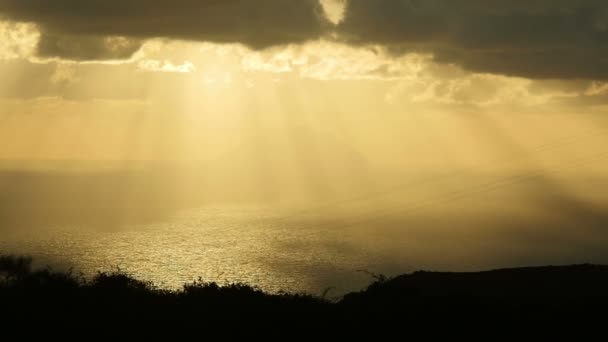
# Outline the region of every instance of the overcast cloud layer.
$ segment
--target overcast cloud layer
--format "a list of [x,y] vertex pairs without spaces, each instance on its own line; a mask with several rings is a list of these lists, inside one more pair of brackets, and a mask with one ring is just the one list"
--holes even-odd
[[456,64],[473,71],[540,79],[544,78],[606,80],[608,76],[608,2],[601,0],[532,0],[524,1],[500,0],[348,0],[344,21],[333,27],[324,17],[318,0],[262,0],[250,1],[228,0],[53,0],[0,0],[0,16],[13,20],[37,23],[42,33],[37,53],[42,56],[81,60],[125,59],[132,55],[145,39],[160,37],[221,43],[241,43],[256,49],[332,36],[353,45],[380,45],[397,54],[414,51],[433,54],[437,61]]
[[351,0],[344,20],[339,31],[353,44],[381,44],[389,47],[397,52],[412,51],[433,53],[438,61],[458,64],[473,71],[505,74],[533,78],[577,78],[608,79],[608,2],[601,0],[529,0],[525,1],[499,0]]
[[[241,43],[256,49],[276,45],[301,42],[319,37],[325,22],[320,5],[317,0],[261,0],[251,1],[229,0],[90,0],[0,0],[0,14],[12,20],[33,22],[39,25],[42,32],[39,54],[45,56],[55,56],[78,60],[123,58],[136,51],[137,40],[157,37],[225,43]],[[117,44],[107,38],[116,36],[134,39]]]

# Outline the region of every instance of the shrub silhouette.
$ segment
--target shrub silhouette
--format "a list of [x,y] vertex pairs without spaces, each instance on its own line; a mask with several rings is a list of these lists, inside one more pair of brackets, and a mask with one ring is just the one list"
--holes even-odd
[[136,319],[159,320],[187,320],[209,318],[228,320],[250,320],[261,317],[270,320],[280,320],[291,327],[329,326],[337,319],[345,320],[370,321],[380,319],[389,320],[397,317],[411,323],[424,320],[462,320],[474,318],[479,321],[512,318],[535,320],[569,317],[579,319],[595,309],[603,309],[608,295],[608,267],[587,265],[514,269],[467,273],[417,272],[396,277],[375,276],[376,281],[361,291],[348,294],[338,301],[329,301],[312,295],[283,293],[275,294],[267,293],[255,287],[240,283],[221,285],[200,279],[184,285],[181,290],[166,290],[157,288],[150,282],[138,280],[123,272],[99,273],[89,280],[70,272],[56,272],[51,269],[33,270],[31,257],[1,256],[0,271],[6,280],[0,283],[0,315],[23,318],[41,318],[52,317],[76,320],[95,317],[115,321]]
[[5,255],[0,255],[0,274],[4,275],[5,279],[7,283],[14,278],[21,278],[26,275],[30,273],[31,269],[32,261],[32,257],[21,257]]

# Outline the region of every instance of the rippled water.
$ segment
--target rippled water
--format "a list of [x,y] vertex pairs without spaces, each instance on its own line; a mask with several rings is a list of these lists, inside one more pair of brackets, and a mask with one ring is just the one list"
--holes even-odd
[[320,294],[326,287],[335,287],[334,293],[341,293],[363,287],[370,282],[370,275],[362,271],[376,269],[379,262],[378,257],[364,249],[356,250],[348,248],[348,237],[321,227],[294,227],[277,215],[264,210],[248,208],[216,208],[185,212],[170,223],[155,224],[110,231],[70,228],[56,229],[42,233],[12,233],[0,241],[0,250],[10,253],[33,255],[44,263],[63,268],[72,266],[77,270],[89,276],[100,270],[114,270],[118,268],[163,287],[176,288],[199,277],[207,281],[230,282],[243,282],[258,286],[269,291],[302,291]]
[[[530,206],[513,198],[495,198],[485,200],[487,208],[462,201],[450,204],[451,210],[435,210],[418,217],[398,205],[395,212],[358,210],[362,213],[358,217],[354,207],[346,217],[337,214],[293,217],[281,211],[256,207],[217,207],[184,211],[168,222],[105,230],[71,227],[41,231],[22,231],[4,232],[0,244],[0,252],[31,255],[41,263],[63,268],[71,267],[87,276],[117,268],[166,288],[177,288],[200,277],[207,281],[248,283],[269,291],[293,291],[319,294],[331,287],[330,297],[363,288],[373,280],[371,273],[393,275],[419,269],[448,270],[476,270],[489,268],[546,264],[566,264],[587,262],[608,263],[608,235],[601,226],[582,229],[579,212],[570,216],[540,215],[549,218],[539,222]],[[507,211],[495,209],[507,203],[519,203]],[[492,215],[479,214],[484,210]]]

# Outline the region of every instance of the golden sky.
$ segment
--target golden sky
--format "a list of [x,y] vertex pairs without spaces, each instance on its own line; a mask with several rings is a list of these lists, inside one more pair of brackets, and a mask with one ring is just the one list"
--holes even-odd
[[338,180],[354,177],[344,188],[352,189],[356,184],[389,183],[407,174],[454,172],[549,172],[553,174],[602,175],[608,166],[603,151],[607,139],[608,69],[608,4],[600,0],[462,1],[434,0],[261,0],[257,1],[213,0],[144,1],[0,0],[0,159],[8,161],[64,160],[133,162],[138,161],[202,162],[214,164],[218,173],[235,172],[247,185],[269,177],[279,185],[298,183],[308,189],[340,187]]
[[[6,159],[131,159],[208,160],[257,135],[272,136],[289,135],[286,124],[329,135],[373,156],[409,138],[457,140],[448,144],[466,144],[472,127],[460,127],[476,115],[500,116],[502,121],[513,121],[507,136],[520,135],[522,139],[541,134],[577,134],[576,129],[597,128],[596,120],[602,120],[608,93],[604,53],[608,11],[602,1],[530,1],[526,5],[505,1],[484,2],[418,1],[311,0],[219,1],[87,1],[24,1],[0,0],[0,157]],[[531,115],[540,127],[531,129],[525,121]]]

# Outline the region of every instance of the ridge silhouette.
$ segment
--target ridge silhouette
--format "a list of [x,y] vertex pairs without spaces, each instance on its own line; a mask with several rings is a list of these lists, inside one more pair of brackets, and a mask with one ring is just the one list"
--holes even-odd
[[391,278],[376,276],[376,281],[361,291],[348,294],[336,301],[330,301],[322,297],[306,294],[268,293],[246,284],[234,284],[220,285],[199,280],[184,285],[182,289],[175,291],[159,289],[150,282],[138,280],[123,272],[100,273],[89,281],[71,272],[56,272],[50,269],[33,270],[31,257],[1,256],[0,261],[0,314],[6,318],[33,319],[47,318],[72,320],[102,318],[106,321],[117,321],[135,319],[158,320],[197,320],[210,318],[235,321],[254,320],[259,313],[267,319],[289,321],[295,325],[310,323],[327,324],[336,320],[366,320],[406,318],[412,321],[419,321],[428,319],[457,321],[466,318],[483,320],[516,317],[523,320],[579,319],[593,314],[591,309],[603,307],[608,301],[608,266],[584,264],[580,265],[517,268],[465,273],[420,271]]

